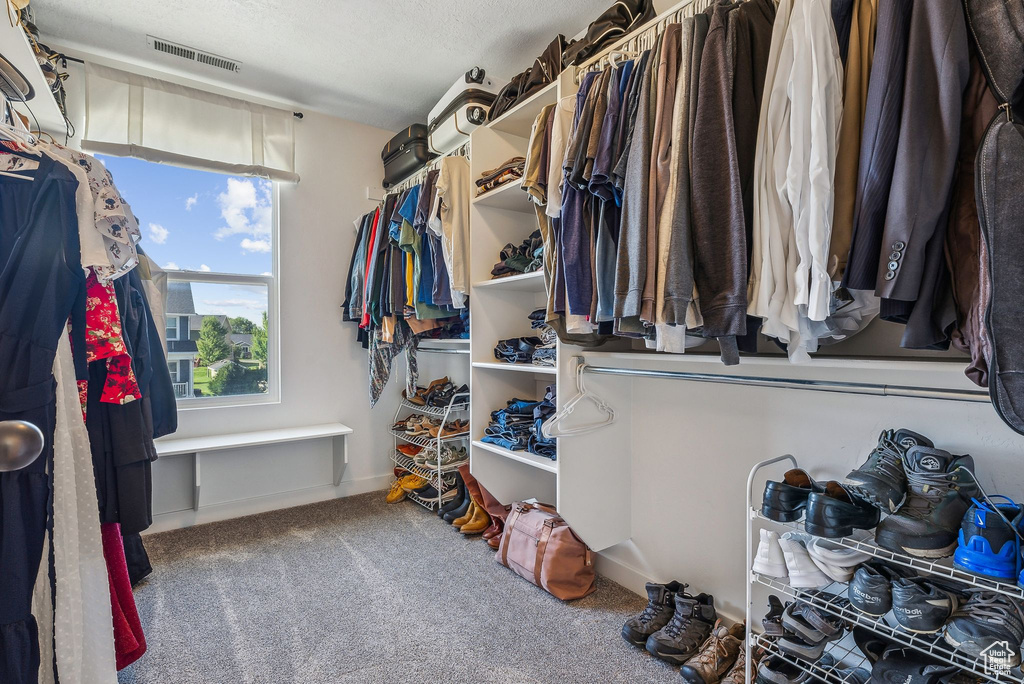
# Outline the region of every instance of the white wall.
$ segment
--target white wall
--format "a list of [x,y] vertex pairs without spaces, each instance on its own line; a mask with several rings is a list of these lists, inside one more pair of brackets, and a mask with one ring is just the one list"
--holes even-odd
[[[366,187],[378,188],[382,177],[380,150],[392,134],[383,130],[306,110],[304,118],[296,123],[296,167],[302,182],[280,185],[280,255],[281,403],[239,407],[180,409],[178,438],[336,422],[343,422],[356,430],[349,440],[349,462],[341,487],[333,488],[330,440],[224,452],[203,458],[202,469],[204,510],[191,512],[192,471],[190,457],[168,457],[154,463],[155,511],[159,514],[153,530],[221,518],[383,488],[390,472],[387,429],[393,416],[398,392],[392,386],[372,413],[368,404],[367,352],[355,342],[356,325],[340,320],[346,275],[355,235],[353,220],[375,205],[366,199]],[[68,84],[70,113],[80,115],[82,69],[74,68]],[[403,380],[404,363],[399,359],[394,379]],[[118,68],[138,70],[103,58],[96,60]],[[290,104],[261,101],[288,108]]]

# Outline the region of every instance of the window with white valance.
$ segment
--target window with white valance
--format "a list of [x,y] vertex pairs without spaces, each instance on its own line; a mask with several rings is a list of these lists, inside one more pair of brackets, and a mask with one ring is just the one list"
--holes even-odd
[[256,104],[90,63],[86,67],[86,117],[82,148],[88,152],[131,157],[234,175],[256,176],[279,181],[297,182],[299,178],[295,171],[294,117],[292,112]]

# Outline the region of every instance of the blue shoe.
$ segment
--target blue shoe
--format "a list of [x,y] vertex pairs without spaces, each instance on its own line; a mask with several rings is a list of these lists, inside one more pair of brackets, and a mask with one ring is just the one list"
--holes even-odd
[[[1013,581],[1018,578],[1022,570],[1021,561],[1021,540],[1019,535],[1024,533],[1024,507],[1005,497],[991,497],[1006,501],[995,504],[1002,517],[993,508],[992,504],[975,499],[962,520],[957,549],[954,556],[954,565],[961,570],[993,579]],[[1012,524],[1007,526],[1004,517]]]

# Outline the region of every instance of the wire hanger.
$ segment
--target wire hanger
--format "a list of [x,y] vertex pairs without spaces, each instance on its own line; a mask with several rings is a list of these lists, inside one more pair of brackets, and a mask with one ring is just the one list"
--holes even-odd
[[[605,402],[601,398],[589,393],[585,387],[584,374],[586,363],[582,361],[576,365],[576,384],[578,394],[567,402],[558,412],[542,424],[542,434],[548,438],[572,436],[593,431],[611,424],[615,421],[615,410]],[[561,428],[561,422],[572,414],[578,404],[585,400],[589,400],[601,411],[605,414],[605,419],[601,422],[570,428]]]

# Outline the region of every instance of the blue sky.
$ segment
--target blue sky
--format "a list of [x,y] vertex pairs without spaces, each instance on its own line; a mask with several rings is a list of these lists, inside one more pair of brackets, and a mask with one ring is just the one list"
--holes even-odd
[[[97,155],[111,173],[118,189],[139,221],[143,250],[165,270],[187,270],[245,274],[269,274],[271,270],[272,184],[264,179],[231,176],[153,163],[131,158]],[[266,287],[195,283],[192,287],[197,313],[243,316],[260,324],[262,311],[268,310]]]

